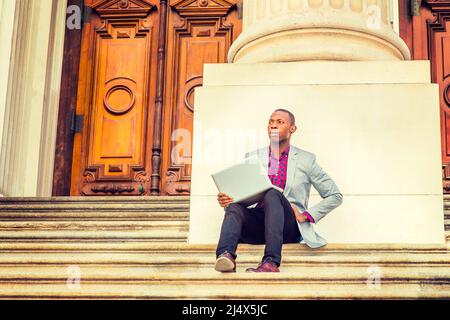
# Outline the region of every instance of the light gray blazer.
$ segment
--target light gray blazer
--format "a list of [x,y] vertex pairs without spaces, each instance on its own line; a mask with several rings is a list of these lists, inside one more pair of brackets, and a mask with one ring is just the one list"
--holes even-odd
[[[316,155],[291,145],[288,158],[288,165],[286,185],[283,194],[289,201],[299,208],[301,212],[308,211],[316,223],[330,212],[341,204],[343,200],[343,196],[334,182],[316,162]],[[316,232],[310,222],[298,223],[299,230],[306,244],[312,248],[317,248],[326,245],[327,241]],[[246,158],[256,154],[266,170],[268,170],[269,154],[269,145],[246,154]],[[311,208],[308,208],[308,202],[310,194],[311,184],[316,189],[322,198],[322,200]]]

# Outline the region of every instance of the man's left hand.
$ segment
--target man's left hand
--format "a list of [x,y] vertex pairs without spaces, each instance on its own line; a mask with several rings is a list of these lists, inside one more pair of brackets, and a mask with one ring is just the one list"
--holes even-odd
[[306,215],[305,215],[299,211],[299,210],[296,206],[291,203],[291,208],[292,206],[295,216],[296,220],[301,223],[306,222],[310,221],[309,220]]

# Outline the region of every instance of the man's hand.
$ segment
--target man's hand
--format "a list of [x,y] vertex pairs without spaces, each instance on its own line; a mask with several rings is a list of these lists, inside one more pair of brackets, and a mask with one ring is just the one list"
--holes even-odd
[[225,208],[234,201],[231,197],[224,193],[220,193],[217,195],[217,199],[220,205],[220,206]]
[[299,210],[295,205],[291,203],[291,208],[292,206],[295,216],[296,220],[301,223],[306,222],[310,221],[309,220],[306,215],[305,215],[299,211]]

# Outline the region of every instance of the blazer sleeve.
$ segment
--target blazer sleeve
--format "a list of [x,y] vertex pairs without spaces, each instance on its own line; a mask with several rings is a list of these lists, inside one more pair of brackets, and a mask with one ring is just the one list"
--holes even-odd
[[318,203],[312,207],[307,210],[307,211],[313,218],[316,223],[331,211],[343,203],[343,196],[335,183],[317,163],[315,155],[313,158],[309,176],[311,183],[321,196],[322,200]]

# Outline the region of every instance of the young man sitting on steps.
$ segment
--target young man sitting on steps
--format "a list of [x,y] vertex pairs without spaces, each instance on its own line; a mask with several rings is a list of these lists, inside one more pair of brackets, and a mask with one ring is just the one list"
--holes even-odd
[[[287,243],[298,243],[303,240],[309,247],[316,248],[323,246],[328,242],[315,232],[312,224],[317,222],[342,203],[343,197],[335,183],[323,170],[317,163],[315,155],[290,144],[291,135],[297,130],[294,116],[290,111],[283,109],[277,109],[272,113],[268,125],[268,132],[271,145],[254,151],[247,156],[257,154],[262,163],[268,163],[268,175],[272,183],[284,190],[283,193],[275,189],[271,189],[265,193],[263,201],[259,203],[254,207],[248,207],[233,202],[232,198],[223,193],[219,193],[217,198],[220,205],[226,209],[216,253],[217,260],[214,269],[220,272],[236,272],[236,252],[238,243],[255,244],[265,244],[265,251],[261,263],[255,268],[248,268],[246,272],[278,272],[281,261],[282,244]],[[308,203],[311,185],[318,191],[322,199],[319,203],[308,209]]]

